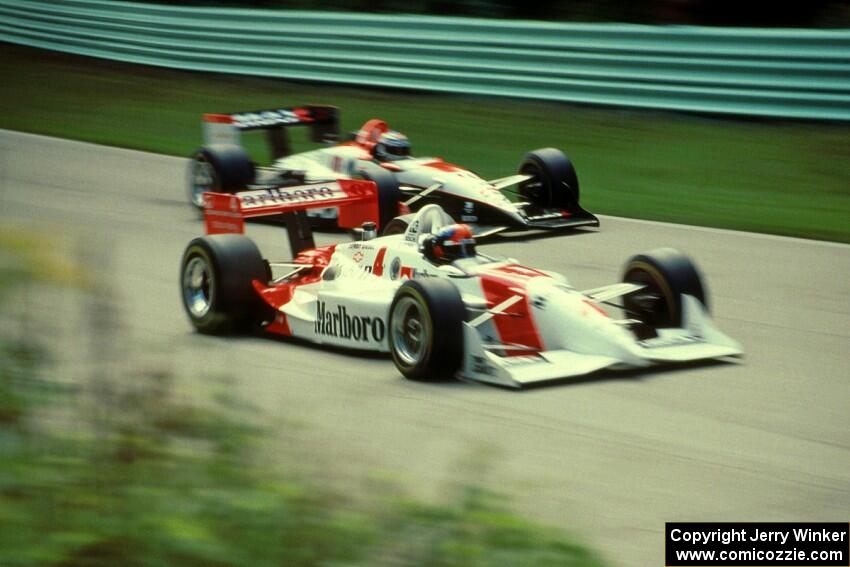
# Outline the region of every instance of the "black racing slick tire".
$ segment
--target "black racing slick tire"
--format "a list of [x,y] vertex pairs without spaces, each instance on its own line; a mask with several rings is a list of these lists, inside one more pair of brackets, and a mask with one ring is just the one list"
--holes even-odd
[[372,165],[358,170],[357,175],[365,180],[372,181],[376,184],[378,192],[379,218],[373,220],[378,223],[378,230],[382,232],[387,225],[399,214],[399,204],[403,198],[398,182],[392,173],[376,165]]
[[408,280],[397,290],[389,312],[389,330],[388,334],[389,348],[395,365],[405,378],[420,381],[441,381],[453,378],[462,365],[464,351],[463,324],[466,315],[465,308],[459,290],[450,282],[443,279],[430,278],[421,280]]
[[188,191],[190,203],[198,209],[203,209],[203,193],[207,191],[229,193],[239,192],[255,181],[256,171],[255,165],[251,160],[245,149],[238,145],[232,144],[212,144],[198,149],[191,157],[188,174]]
[[559,208],[568,209],[578,204],[579,200],[579,183],[576,171],[572,163],[563,152],[555,148],[542,148],[527,153],[521,162],[518,170],[520,174],[533,175],[532,179],[521,184],[519,188],[520,194],[534,205],[543,208]]
[[244,235],[232,234],[222,234],[196,238],[190,242],[185,251],[181,262],[180,279],[181,296],[184,308],[192,324],[199,332],[207,334],[223,334],[248,330],[270,317],[270,310],[258,295],[253,285],[254,279],[266,283],[269,279],[268,267],[254,242]]
[[708,310],[708,297],[705,284],[699,270],[689,257],[672,248],[660,248],[647,253],[634,256],[626,264],[622,278],[623,282],[642,284],[644,288],[623,297],[623,306],[629,316],[639,319],[643,324],[653,328],[681,327],[683,321],[682,294],[693,296]]

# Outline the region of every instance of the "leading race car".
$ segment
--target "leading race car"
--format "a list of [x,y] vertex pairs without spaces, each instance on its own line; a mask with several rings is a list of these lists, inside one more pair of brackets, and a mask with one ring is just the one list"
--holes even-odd
[[[379,186],[383,213],[376,221],[384,232],[402,233],[413,217],[403,216],[388,228],[389,221],[399,213],[411,212],[436,202],[454,219],[472,225],[474,233],[480,237],[508,230],[559,229],[599,225],[598,219],[579,205],[579,181],[571,161],[558,149],[544,148],[529,152],[521,161],[517,173],[488,182],[469,170],[434,157],[413,157],[407,136],[392,130],[383,120],[369,120],[349,139],[339,142],[339,111],[331,106],[304,106],[292,108],[230,114],[204,114],[205,145],[194,154],[190,167],[189,198],[196,207],[203,207],[203,192],[274,191],[282,187],[344,179],[362,178],[374,181]],[[240,134],[243,130],[265,130],[274,159],[271,167],[257,168],[241,144]],[[312,141],[329,143],[328,147],[292,155],[287,130],[290,126],[309,126]],[[329,208],[311,214],[335,219],[335,209]],[[515,202],[505,196],[504,191],[515,191],[520,199]]]
[[[244,195],[205,193],[205,216],[208,235],[190,241],[181,261],[180,282],[184,307],[194,327],[202,333],[222,333],[256,326],[269,333],[347,349],[389,352],[399,371],[409,379],[434,380],[457,377],[512,387],[584,374],[605,368],[630,368],[739,355],[742,347],[716,328],[708,314],[707,296],[700,273],[688,258],[670,248],[638,255],[627,262],[621,282],[585,291],[576,290],[564,276],[480,253],[468,225],[455,223],[437,204],[421,208],[403,234],[376,237],[375,223],[365,222],[360,241],[315,248],[301,210],[332,205],[340,210],[340,223],[347,228],[377,216],[377,188],[370,182],[341,180],[295,188],[273,203]],[[284,263],[264,260],[254,242],[242,234],[246,217],[286,215],[289,225],[294,258]],[[613,318],[608,310],[619,297],[625,318]]]

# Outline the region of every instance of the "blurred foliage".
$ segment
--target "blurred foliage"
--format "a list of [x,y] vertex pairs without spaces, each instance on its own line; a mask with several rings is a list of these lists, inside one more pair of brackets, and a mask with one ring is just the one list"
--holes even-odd
[[523,2],[519,0],[412,0],[402,3],[385,0],[157,0],[163,4],[250,7],[264,8],[419,14],[556,21],[619,22],[654,24],[683,24],[728,26],[839,27],[850,25],[850,3],[846,0],[814,0],[807,2],[742,3],[729,0],[643,0],[635,1],[613,0],[541,0],[537,2]]
[[[850,124],[734,119],[645,111],[632,111],[576,105],[346,87],[328,84],[310,84],[178,71],[118,63],[6,45],[0,63],[5,88],[0,88],[0,105],[15,111],[0,114],[0,127],[187,157],[201,142],[201,115],[206,112],[230,112],[316,103],[340,106],[343,131],[355,130],[368,118],[379,117],[410,136],[415,154],[440,156],[491,179],[512,174],[525,151],[550,145],[564,150],[576,166],[582,189],[582,206],[595,213],[850,242],[850,171],[846,166]],[[260,162],[266,157],[259,131],[246,134],[246,144]],[[307,149],[302,130],[292,136],[296,152]]]
[[75,286],[84,286],[87,282],[85,275],[74,263],[69,261],[59,253],[55,242],[37,233],[25,232],[0,226],[0,303],[5,298],[5,294],[19,285],[23,281],[61,284]]
[[[45,283],[78,287],[86,285],[88,281],[83,272],[59,253],[55,243],[39,234],[0,226],[0,306],[6,306],[13,301],[9,296],[23,284]],[[56,384],[37,379],[37,370],[48,359],[48,353],[37,344],[25,337],[16,336],[7,329],[6,333],[0,334],[0,428],[8,427],[18,431],[30,407],[44,401],[48,395],[56,390]],[[0,449],[7,439],[0,430]],[[0,525],[2,525],[2,511],[0,511]]]
[[[209,399],[176,395],[176,378],[161,370],[121,371],[99,364],[87,383],[68,384],[51,374],[57,370],[45,361],[47,352],[25,336],[19,340],[0,339],[0,562],[5,566],[283,566],[355,565],[388,566],[417,565],[439,566],[538,565],[593,567],[602,565],[593,553],[557,532],[523,520],[508,511],[503,498],[473,483],[461,483],[448,504],[427,504],[398,496],[399,492],[376,485],[364,494],[344,493],[270,459],[266,442],[270,432],[256,409],[237,401],[227,380],[220,380]],[[22,262],[10,269],[5,261],[0,266],[7,302],[16,292],[34,284],[37,271]],[[20,255],[24,238],[0,240],[1,257]],[[100,341],[110,341],[111,328],[79,329]],[[100,311],[112,308],[97,290],[91,293]]]

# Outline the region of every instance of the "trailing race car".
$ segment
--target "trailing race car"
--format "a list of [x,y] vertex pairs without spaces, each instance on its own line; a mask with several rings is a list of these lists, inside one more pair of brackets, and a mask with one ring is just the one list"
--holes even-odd
[[[293,108],[231,114],[204,114],[205,146],[196,151],[190,165],[189,200],[200,209],[203,204],[203,193],[207,191],[234,193],[246,190],[272,192],[282,187],[354,178],[371,180],[378,184],[382,214],[376,221],[384,232],[402,233],[413,217],[405,214],[390,226],[388,222],[400,213],[410,213],[430,204],[439,204],[454,219],[472,225],[476,235],[480,237],[507,230],[558,229],[600,225],[598,219],[579,205],[579,183],[573,164],[559,149],[545,148],[526,153],[516,174],[487,182],[469,170],[434,157],[412,157],[407,137],[390,129],[383,120],[371,119],[346,141],[339,141],[339,112],[334,106],[306,106]],[[240,142],[240,131],[264,129],[274,158],[271,167],[257,168]],[[286,128],[300,125],[309,126],[312,141],[329,143],[328,147],[292,155]],[[310,214],[335,219],[335,209],[328,208]],[[514,191],[520,200],[513,202],[502,191]]]
[[[273,203],[244,195],[205,193],[205,216],[208,235],[191,240],[182,258],[180,282],[184,308],[197,331],[215,334],[254,327],[270,333],[348,349],[391,353],[395,365],[405,377],[419,381],[458,377],[512,387],[589,373],[604,368],[630,368],[739,355],[742,347],[716,328],[709,316],[706,293],[700,273],[689,259],[671,248],[638,255],[627,262],[621,282],[585,291],[576,290],[563,276],[478,252],[469,226],[455,223],[437,204],[424,207],[414,216],[403,234],[378,237],[373,222],[362,223],[362,240],[315,248],[301,210],[332,205],[340,210],[340,223],[348,229],[377,215],[377,188],[371,182],[343,180],[293,189]],[[289,222],[293,260],[273,263],[264,259],[254,242],[242,234],[244,218],[284,214]],[[607,307],[618,306],[626,318],[612,318]],[[622,297],[621,307],[610,302]]]

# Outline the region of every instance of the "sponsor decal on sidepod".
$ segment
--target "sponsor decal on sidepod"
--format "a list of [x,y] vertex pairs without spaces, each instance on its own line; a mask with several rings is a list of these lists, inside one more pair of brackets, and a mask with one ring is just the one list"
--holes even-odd
[[324,301],[318,301],[316,314],[315,333],[321,335],[363,342],[373,341],[379,343],[384,340],[386,331],[385,324],[381,318],[377,317],[350,315],[345,306],[340,305],[329,310]]

